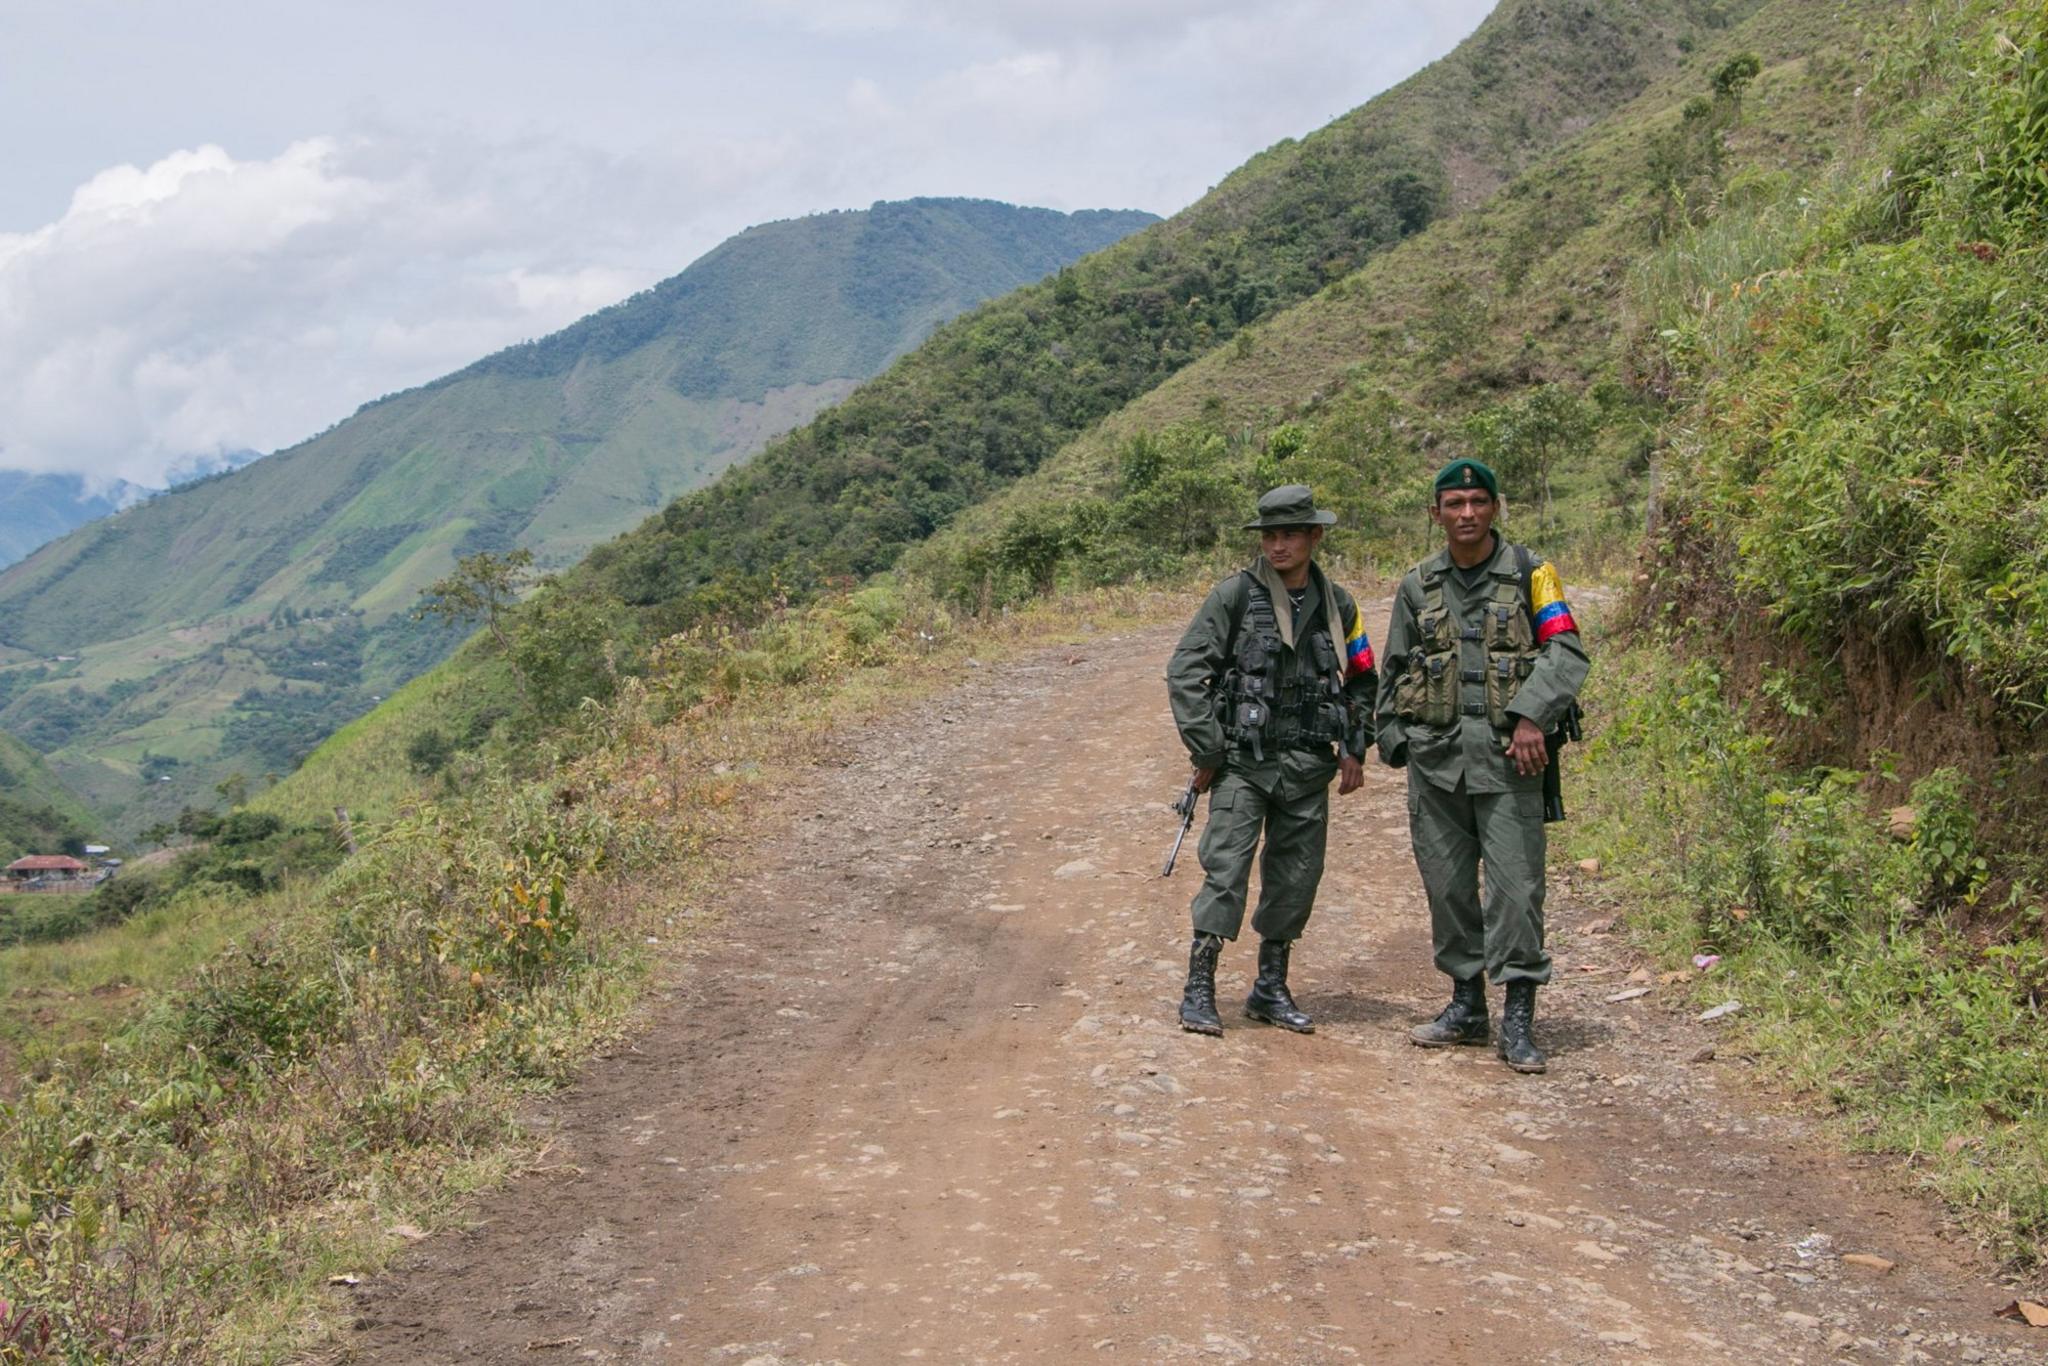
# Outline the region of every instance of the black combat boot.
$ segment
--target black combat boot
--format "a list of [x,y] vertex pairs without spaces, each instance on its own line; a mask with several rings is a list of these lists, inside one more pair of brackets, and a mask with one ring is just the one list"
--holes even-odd
[[1468,979],[1454,979],[1452,1000],[1432,1022],[1413,1028],[1409,1034],[1412,1043],[1425,1047],[1448,1047],[1462,1045],[1485,1045],[1489,1040],[1489,1022],[1484,975],[1476,974]]
[[1312,1021],[1293,1001],[1287,985],[1288,960],[1291,946],[1289,940],[1261,939],[1258,975],[1245,1004],[1245,1012],[1248,1017],[1304,1034],[1315,1032]]
[[1218,936],[1197,931],[1194,935],[1189,957],[1188,975],[1180,1008],[1180,1021],[1183,1030],[1221,1037],[1223,1030],[1215,999],[1215,972],[1223,940]]
[[1535,1045],[1532,1035],[1537,983],[1518,979],[1507,984],[1502,1027],[1497,1052],[1511,1069],[1524,1073],[1541,1073],[1547,1070],[1547,1056]]

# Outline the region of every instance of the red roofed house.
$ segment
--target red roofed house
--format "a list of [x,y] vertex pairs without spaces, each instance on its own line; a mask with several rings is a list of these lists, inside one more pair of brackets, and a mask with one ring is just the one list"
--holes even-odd
[[8,864],[5,871],[9,884],[17,886],[66,882],[88,876],[90,869],[83,862],[65,855],[30,855]]

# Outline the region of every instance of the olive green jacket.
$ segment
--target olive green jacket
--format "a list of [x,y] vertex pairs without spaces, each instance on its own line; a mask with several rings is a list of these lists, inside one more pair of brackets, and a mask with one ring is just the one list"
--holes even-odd
[[[1423,573],[1440,568],[1445,608],[1463,629],[1479,629],[1492,598],[1493,574],[1515,572],[1513,546],[1497,533],[1495,552],[1486,565],[1487,577],[1468,591],[1443,549],[1407,573],[1397,591],[1382,659],[1389,685],[1380,695],[1376,731],[1380,755],[1392,767],[1410,766],[1415,774],[1448,791],[1462,780],[1469,792],[1504,792],[1541,787],[1542,774],[1518,774],[1505,750],[1510,732],[1495,729],[1484,715],[1460,715],[1450,727],[1436,728],[1402,719],[1395,711],[1393,681],[1403,676],[1419,636],[1418,620],[1425,607]],[[1507,710],[1512,717],[1526,717],[1547,734],[1560,724],[1589,672],[1589,661],[1575,625],[1542,641],[1531,675],[1524,680]],[[1459,641],[1460,671],[1483,671],[1487,650],[1482,640],[1465,638]],[[1460,688],[1462,702],[1484,704],[1485,684],[1466,682]],[[1531,576],[1546,562],[1535,556]],[[1563,620],[1571,622],[1568,605]]]
[[[1233,574],[1214,588],[1191,621],[1169,661],[1166,676],[1171,706],[1180,737],[1196,768],[1231,769],[1269,791],[1282,776],[1315,769],[1325,783],[1335,760],[1303,751],[1269,752],[1257,763],[1248,750],[1230,744],[1214,704],[1225,675],[1234,664],[1233,624],[1242,631],[1251,594],[1244,574]],[[1300,620],[1312,622],[1327,613],[1338,628],[1333,643],[1341,658],[1346,656],[1346,640],[1363,631],[1359,608],[1351,595],[1312,564],[1307,594],[1300,609]],[[1296,648],[1296,625],[1285,586],[1263,555],[1250,567],[1271,595],[1282,640],[1281,656],[1275,667],[1275,678],[1295,677],[1297,670],[1315,671],[1314,661]],[[1367,645],[1366,666],[1358,669],[1347,659],[1344,693],[1368,724],[1364,732],[1369,737],[1377,684]]]

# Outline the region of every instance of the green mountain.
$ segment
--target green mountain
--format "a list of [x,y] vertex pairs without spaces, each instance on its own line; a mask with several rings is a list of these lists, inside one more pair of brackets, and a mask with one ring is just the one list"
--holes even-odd
[[[1340,516],[1331,551],[1394,566],[1421,544],[1427,475],[1455,451],[1477,450],[1511,474],[1515,534],[1604,563],[1632,554],[1644,520],[1658,404],[1655,375],[1645,374],[1645,324],[1632,303],[1681,202],[1699,214],[1803,184],[1828,164],[1860,118],[1853,74],[1868,45],[1868,26],[1900,8],[1894,0],[1776,0],[1740,23],[1691,35],[1685,55],[1638,96],[1518,175],[1489,200],[1392,248],[1313,298],[1208,355],[1070,442],[1031,477],[982,502],[905,558],[912,569],[962,605],[1025,597],[1055,582],[1098,584],[1176,574],[1224,540],[1246,498],[1277,482],[1308,481]],[[1521,452],[1500,446],[1501,419],[1524,419],[1534,402],[1577,422],[1581,436],[1548,468],[1555,504],[1546,514],[1535,494],[1536,471],[1512,468]],[[1728,69],[1744,72],[1757,67],[1730,95],[1715,94]]]
[[37,753],[12,737],[0,732],[0,865],[30,853],[57,853],[91,839],[98,833],[94,819],[49,771]]
[[1046,274],[1155,220],[1140,212],[1059,213],[972,200],[918,200],[764,225],[739,234],[672,279],[543,340],[508,349],[441,380],[373,403],[318,437],[232,473],[201,480],[78,530],[0,574],[0,658],[18,666],[0,674],[0,724],[34,745],[101,808],[149,820],[233,770],[280,773],[338,724],[446,652],[457,638],[406,619],[419,591],[468,552],[528,547],[543,567],[562,566],[843,394],[966,307]]
[[657,607],[658,630],[782,589],[872,572],[1199,357],[1346,276],[1386,249],[1488,199],[1508,180],[1675,70],[1691,48],[1756,10],[1761,0],[1508,0],[1449,56],[1329,126],[1261,153],[1190,208],[1044,283],[1026,288],[950,325],[884,375],[717,483],[679,501],[633,535],[597,550],[588,562],[608,592],[632,606]]

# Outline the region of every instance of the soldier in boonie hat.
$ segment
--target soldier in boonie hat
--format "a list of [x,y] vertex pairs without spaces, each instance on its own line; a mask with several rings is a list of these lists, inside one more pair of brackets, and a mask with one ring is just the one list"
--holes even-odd
[[1336,514],[1316,507],[1311,488],[1296,483],[1268,491],[1246,529],[1260,531],[1261,554],[1251,567],[1225,580],[1210,593],[1172,655],[1166,675],[1175,722],[1193,763],[1192,790],[1210,792],[1209,819],[1198,850],[1205,878],[1190,907],[1194,934],[1179,1021],[1188,1032],[1222,1034],[1215,1000],[1215,973],[1223,942],[1237,938],[1246,912],[1250,871],[1263,835],[1262,889],[1251,927],[1261,936],[1257,979],[1245,1004],[1246,1016],[1301,1033],[1313,1032],[1312,1020],[1294,1001],[1286,984],[1291,946],[1307,924],[1323,870],[1331,778],[1346,795],[1361,786],[1377,681],[1358,604],[1314,563],[1313,556]]

